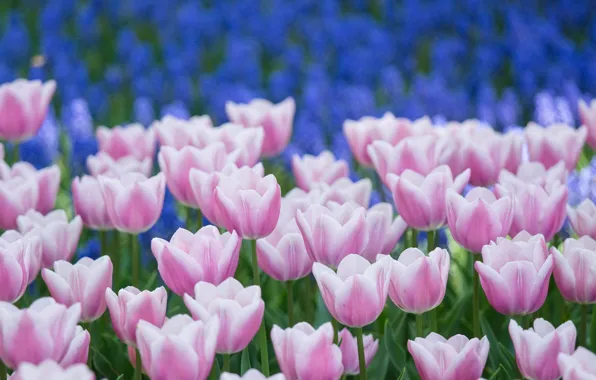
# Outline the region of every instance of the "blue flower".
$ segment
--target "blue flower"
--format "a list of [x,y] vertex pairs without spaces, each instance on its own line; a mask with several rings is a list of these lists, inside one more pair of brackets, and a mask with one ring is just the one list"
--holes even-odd
[[101,246],[99,238],[93,238],[88,240],[85,245],[79,246],[76,252],[77,261],[85,257],[88,257],[94,260],[101,256]]
[[38,169],[40,169],[51,165],[56,160],[59,149],[59,133],[58,126],[56,122],[53,110],[50,109],[45,120],[36,136],[20,144],[19,149],[21,160],[29,162]]

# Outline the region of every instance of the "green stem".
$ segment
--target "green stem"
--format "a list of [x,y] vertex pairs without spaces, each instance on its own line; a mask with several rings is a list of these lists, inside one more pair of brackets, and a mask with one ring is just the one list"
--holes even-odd
[[286,282],[287,294],[287,305],[288,311],[287,309],[289,323],[289,327],[291,327],[294,325],[293,296],[293,281],[288,281]]
[[135,363],[136,361],[135,368],[135,380],[141,380],[142,378],[142,373],[143,371],[141,357],[140,352],[137,348],[136,353],[136,358]]
[[578,344],[579,346],[586,347],[587,328],[588,312],[588,305],[586,304],[582,304],[580,305],[581,311],[581,317],[579,329],[578,340]]
[[596,347],[596,311],[593,306],[592,309],[592,318],[590,328],[590,339],[591,347],[592,351],[594,351]]
[[432,252],[436,247],[437,246],[436,243],[437,231],[433,230],[427,232],[427,249],[428,253]]
[[334,318],[332,316],[331,320],[334,332],[334,336],[333,341],[334,344],[338,344],[339,342],[339,325],[338,321]]
[[374,174],[377,189],[381,202],[387,202],[386,195],[383,187],[383,183],[381,178],[376,170],[374,171],[375,175]]
[[15,142],[13,145],[12,153],[13,165],[18,162],[20,161],[20,154],[19,147],[19,143]]
[[[269,363],[267,341],[267,335],[266,331],[265,322],[263,318],[259,331],[260,350],[261,356],[261,371],[265,377],[269,377]],[[256,250],[256,240],[252,239],[250,243],[252,259],[253,273],[254,285],[260,286],[260,277],[258,264]]]
[[226,353],[224,353],[223,356],[223,371],[221,372],[230,372],[231,355]]
[[138,239],[137,235],[131,233],[130,237],[131,241],[131,252],[132,268],[133,286],[140,288],[140,277],[139,279],[140,271],[140,265],[141,267],[140,259]]
[[304,280],[306,285],[306,292],[304,293],[305,307],[306,322],[310,324],[314,323],[313,322],[314,315],[313,301],[313,297],[316,296],[316,290],[313,290],[312,281],[310,275],[306,276]]
[[4,363],[0,360],[0,380],[7,380],[7,369]]
[[430,330],[433,332],[439,333],[439,330],[437,320],[437,315],[436,308],[429,311],[428,314],[430,322]]
[[417,248],[418,246],[417,238],[418,236],[418,232],[417,230],[413,228],[409,228],[409,239],[408,248]]
[[201,229],[203,226],[202,219],[202,214],[201,210],[197,208],[196,210],[197,222],[197,231]]
[[[481,339],[480,318],[480,284],[479,275],[473,266],[473,283],[474,281],[473,288],[473,328],[474,336]],[[479,255],[473,254],[475,262],[480,259]]]
[[424,337],[424,318],[423,314],[416,314],[416,320],[415,318],[416,324],[415,322],[416,326],[417,337]]
[[357,339],[358,353],[360,373],[360,380],[367,380],[367,373],[365,357],[364,351],[363,332],[362,326],[355,329]]

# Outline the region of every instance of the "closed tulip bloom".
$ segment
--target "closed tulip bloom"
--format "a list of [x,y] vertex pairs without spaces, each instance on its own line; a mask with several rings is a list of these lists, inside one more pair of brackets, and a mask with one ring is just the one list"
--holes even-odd
[[32,178],[15,177],[7,180],[0,180],[0,210],[3,210],[0,214],[0,229],[7,230],[17,228],[17,217],[31,209],[35,209],[39,196],[39,187],[37,181]]
[[377,173],[383,182],[387,185],[386,179],[388,174],[400,175],[407,169],[414,171],[424,176],[428,174],[439,165],[439,159],[440,149],[438,143],[438,138],[432,135],[426,135],[406,138],[394,146],[385,141],[374,141],[367,149]]
[[[38,364],[48,359],[55,360],[61,364],[64,359],[70,362],[75,350],[69,354],[71,344],[79,345],[77,324],[79,320],[81,308],[77,303],[69,308],[57,303],[51,297],[46,297],[35,300],[29,308],[21,310],[8,303],[0,303],[0,358],[10,369],[15,369],[21,364],[26,362],[34,364]],[[82,336],[89,332],[83,331]]]
[[4,246],[0,245],[0,273],[3,273],[0,277],[0,301],[13,303],[17,301],[24,293],[27,287],[29,276],[30,248],[20,241],[9,245]]
[[335,267],[339,265],[343,258],[352,253],[360,254],[367,247],[369,235],[366,219],[366,209],[360,207],[355,209],[350,203],[333,209],[317,204],[312,204],[305,213],[297,210],[296,222],[304,240],[307,252],[313,261]]
[[553,258],[548,252],[543,235],[530,236],[527,232],[521,232],[512,241],[505,238],[499,238],[496,243],[492,242],[482,249],[483,262],[477,261],[474,266],[480,277],[480,282],[489,302],[499,313],[507,315],[525,315],[535,312],[543,305],[547,295],[549,282],[553,267]]
[[155,151],[156,139],[154,130],[150,128],[146,129],[143,125],[137,123],[124,126],[117,126],[112,128],[100,127],[95,131],[99,146],[99,150],[105,152],[115,159],[118,159],[127,156],[134,156],[137,160],[142,160],[146,158],[153,160]]
[[139,173],[128,173],[117,179],[101,176],[98,178],[100,187],[110,219],[115,228],[121,231],[136,234],[144,232],[151,228],[158,220],[163,207],[165,192],[165,177],[163,173],[160,173],[155,176],[148,178]]
[[341,160],[336,160],[335,156],[330,151],[324,151],[317,156],[307,155],[302,156],[294,155],[292,158],[292,169],[296,182],[297,186],[307,191],[310,190],[315,183],[325,183],[330,184],[334,183],[337,179],[348,176],[349,172],[348,162]]
[[263,147],[263,155],[269,157],[275,156],[282,152],[288,144],[292,134],[293,121],[295,112],[295,101],[291,96],[276,105],[265,99],[255,99],[247,104],[239,104],[232,102],[227,102],[225,107],[228,118],[234,123],[241,124],[246,127],[263,127],[265,136]]
[[225,372],[221,374],[221,375],[219,380],[286,380],[286,378],[282,373],[278,374],[268,377],[264,376],[261,372],[255,369],[250,369],[242,376],[235,374]]
[[470,173],[469,169],[454,178],[448,166],[443,165],[435,168],[432,172],[425,176],[410,170],[406,170],[399,176],[392,174],[388,174],[387,179],[388,186],[392,193],[395,204],[399,214],[409,226],[424,231],[440,229],[446,222],[446,199],[447,189],[451,189],[460,194],[468,183]]
[[572,170],[576,167],[579,157],[587,136],[587,130],[585,126],[576,129],[564,124],[557,124],[546,127],[542,127],[535,123],[530,122],[525,129],[525,138],[528,145],[529,156],[531,161],[536,161],[540,162],[547,168],[555,166],[558,162],[563,161],[567,170]]
[[257,332],[263,319],[265,305],[261,297],[261,288],[257,286],[251,286],[244,288],[241,283],[232,277],[230,277],[218,285],[202,282],[197,283],[194,290],[194,298],[188,294],[184,294],[184,302],[194,319],[206,322],[215,317],[220,318],[220,326],[216,349],[217,353],[225,353],[229,354],[239,352],[246,348]]
[[82,220],[78,215],[69,222],[65,210],[55,210],[49,213],[45,216],[31,209],[26,213],[18,217],[17,222],[19,231],[24,234],[28,234],[40,237],[42,248],[42,266],[47,268],[52,266],[55,261],[62,260],[70,260],[73,256],[79,241],[82,229]]
[[42,256],[43,248],[41,238],[32,234],[23,235],[15,230],[7,230],[0,237],[0,250],[4,250],[9,252],[16,253],[23,251],[27,251],[29,253],[24,253],[25,260],[25,264],[27,268],[28,276],[27,283],[30,284],[35,280],[40,271],[42,263]]
[[249,167],[243,167],[232,175],[221,174],[215,190],[214,198],[215,204],[221,214],[221,223],[228,231],[236,231],[242,239],[255,239],[264,237],[270,234],[275,227],[279,218],[281,203],[281,190],[274,175],[269,175],[262,177]]
[[324,204],[329,201],[333,201],[342,204],[352,201],[363,207],[368,208],[370,201],[372,189],[372,184],[371,180],[367,178],[354,182],[348,178],[341,178],[330,185],[319,183],[313,186],[313,187],[309,193],[309,196],[313,202],[320,204]]
[[233,158],[234,163],[238,166],[253,166],[257,164],[261,155],[264,141],[264,133],[263,128],[259,127],[251,128],[244,128],[241,124],[226,123],[216,128],[206,129],[201,132],[198,138],[198,147],[203,148],[217,142],[223,143],[228,154]]
[[27,140],[36,135],[46,117],[47,111],[56,87],[56,82],[52,80],[43,83],[38,80],[31,81],[23,79],[17,79],[11,82],[0,85],[0,114],[3,115],[0,125],[0,139],[15,142],[19,142]]
[[583,200],[577,208],[573,208],[567,205],[567,215],[574,231],[580,236],[589,236],[596,240],[596,206],[590,198]]
[[393,303],[401,309],[409,313],[421,314],[433,309],[441,303],[445,295],[450,265],[450,257],[447,250],[439,248],[435,249],[427,256],[417,248],[408,248],[400,254],[398,260],[392,260],[389,292],[389,296]]
[[66,306],[70,306],[76,303],[80,303],[82,308],[81,320],[84,322],[91,322],[99,318],[106,310],[105,290],[112,287],[112,278],[113,268],[111,260],[108,256],[103,256],[94,261],[88,257],[83,258],[73,265],[69,262],[61,260],[55,262],[53,266],[54,271],[45,268],[42,272],[42,276],[53,298],[58,302]]
[[63,367],[67,367],[75,364],[84,363],[88,363],[88,358],[90,345],[90,341],[91,337],[89,331],[85,330],[80,326],[76,326],[74,339],[70,343],[68,348],[60,363]]
[[186,229],[179,228],[169,241],[159,238],[154,238],[151,243],[151,249],[157,261],[160,275],[168,287],[175,293],[182,297],[185,293],[193,294],[195,284],[201,281],[212,283],[218,285],[229,277],[233,277],[238,264],[241,241],[235,232],[221,234],[215,226],[210,225],[202,228],[194,234]]
[[313,265],[313,274],[317,282],[327,309],[336,320],[349,327],[363,327],[375,321],[381,313],[386,303],[391,273],[391,260],[390,256],[385,256],[371,265],[364,257],[354,254],[349,254],[339,264],[336,272],[324,265],[316,262]]
[[160,328],[164,324],[167,305],[167,293],[164,287],[160,287],[152,291],[145,290],[141,291],[134,287],[130,286],[119,290],[117,295],[110,288],[106,289],[105,294],[107,304],[110,314],[113,328],[120,340],[129,345],[136,346],[135,333],[139,321],[144,320]]
[[[360,373],[358,354],[357,341],[356,337],[353,336],[347,328],[345,328],[339,332],[340,349],[342,353],[342,361],[344,368],[344,375],[356,375]],[[379,341],[370,334],[363,336],[363,343],[366,366],[368,367],[378,349]]]
[[579,116],[581,123],[585,126],[587,133],[587,142],[592,148],[596,148],[596,99],[592,99],[588,105],[583,99],[579,99],[578,108]]
[[27,162],[17,162],[11,168],[5,162],[0,162],[0,177],[5,180],[11,178],[18,177],[34,179],[38,186],[38,194],[37,201],[34,208],[41,213],[45,214],[49,212],[54,208],[60,183],[60,177],[61,173],[59,167],[55,165],[38,170],[32,165]]
[[138,346],[144,368],[151,379],[168,380],[203,380],[207,378],[211,370],[215,355],[215,350],[220,324],[218,319],[214,318],[205,323],[201,321],[194,321],[189,316],[180,314],[168,319],[161,328],[144,321],[139,321],[136,333]]
[[526,162],[521,164],[518,169],[516,175],[506,170],[502,170],[499,176],[499,183],[506,186],[512,186],[515,188],[521,187],[522,184],[534,184],[542,187],[548,189],[556,183],[565,184],[567,183],[568,172],[563,161],[561,161],[547,170],[541,162]]
[[509,331],[514,347],[516,355],[516,361],[519,369],[524,378],[535,380],[552,380],[559,379],[561,376],[557,361],[558,355],[561,353],[570,355],[574,351],[576,338],[576,329],[572,321],[567,321],[555,329],[553,325],[542,318],[534,319],[533,327],[526,330],[519,326],[515,320],[510,320],[509,327]]
[[317,330],[305,322],[301,322],[292,327],[283,330],[275,324],[271,331],[271,339],[280,368],[282,372],[288,380],[305,379],[339,379],[343,373],[342,354],[340,348],[333,343],[334,332],[331,322],[324,323]]
[[196,116],[192,117],[188,120],[184,119],[180,119],[171,115],[166,115],[161,120],[157,120],[152,123],[151,128],[156,131],[157,138],[161,146],[168,146],[178,150],[186,146],[198,146],[198,139],[200,134],[203,130],[213,128],[213,124],[211,119],[208,115],[202,116]]
[[228,161],[228,156],[222,143],[215,143],[201,149],[191,146],[187,146],[177,150],[171,147],[165,146],[161,148],[158,157],[159,165],[166,178],[168,188],[176,199],[184,205],[196,208],[199,206],[196,201],[190,184],[189,175],[191,169],[195,168],[204,172],[209,173],[221,171]]
[[110,220],[106,205],[97,178],[85,175],[81,177],[74,177],[72,184],[72,194],[73,204],[76,215],[80,216],[84,225],[89,228],[99,230],[105,230],[112,229],[113,225]]
[[563,380],[592,380],[596,379],[596,354],[583,347],[578,347],[573,354],[559,353],[557,361],[561,375]]
[[470,191],[464,198],[452,189],[447,189],[446,206],[448,226],[455,241],[468,250],[474,253],[479,253],[483,246],[500,237],[507,236],[512,224],[514,212],[514,202],[508,197],[497,199],[493,193],[485,188],[477,187]]
[[553,274],[558,288],[561,294],[567,301],[572,302],[586,304],[596,303],[596,283],[592,280],[596,275],[596,241],[588,236],[583,236],[577,240],[570,238],[566,239],[563,246],[563,254],[555,247],[551,247],[551,253],[554,259],[554,269]]
[[408,341],[408,350],[413,357],[415,365],[422,380],[433,380],[437,379],[448,380],[476,380],[480,378],[485,366],[489,351],[489,342],[486,336],[481,339],[475,338],[471,339],[459,334],[447,339],[433,332],[429,334],[426,338],[418,338]]
[[101,175],[113,177],[119,177],[127,173],[140,173],[148,177],[150,176],[153,168],[152,157],[147,157],[140,159],[132,155],[125,156],[116,159],[105,152],[101,151],[94,155],[87,156],[86,164],[90,174],[95,177]]
[[24,363],[10,376],[10,380],[37,380],[41,379],[50,380],[95,380],[96,378],[94,373],[84,364],[76,364],[65,368],[53,360],[46,360],[37,365],[28,363]]

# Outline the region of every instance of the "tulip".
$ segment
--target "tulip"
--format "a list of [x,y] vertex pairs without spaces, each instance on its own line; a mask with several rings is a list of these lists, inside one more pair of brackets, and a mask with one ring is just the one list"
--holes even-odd
[[264,137],[264,133],[263,128],[246,128],[238,124],[227,123],[216,128],[206,129],[201,132],[198,138],[197,147],[204,148],[214,143],[219,142],[224,144],[226,151],[233,159],[234,163],[238,166],[253,166],[257,164],[262,152]]
[[596,146],[596,99],[592,99],[589,105],[582,99],[580,99],[578,105],[579,119],[580,117],[581,122],[586,129],[587,133],[587,144],[594,149]]
[[94,261],[88,257],[82,258],[74,265],[66,261],[60,260],[53,263],[54,271],[47,269],[42,270],[42,276],[53,298],[58,302],[66,306],[70,306],[76,303],[80,303],[82,309],[81,320],[84,322],[91,322],[99,318],[106,310],[105,290],[112,287],[112,279],[113,267],[110,258],[105,255]]
[[86,162],[87,167],[91,175],[95,177],[102,175],[113,177],[119,177],[127,173],[140,173],[148,177],[150,176],[153,168],[152,157],[146,157],[142,159],[139,159],[132,155],[125,156],[116,159],[105,152],[101,151],[94,155],[88,156]]
[[170,115],[166,115],[160,120],[153,121],[151,128],[156,131],[158,141],[162,147],[167,146],[171,147],[177,150],[181,149],[186,146],[198,146],[198,137],[203,130],[212,128],[213,124],[211,119],[208,115],[191,117],[189,120],[184,119],[180,119]]
[[218,285],[229,277],[233,277],[238,264],[241,241],[234,231],[221,234],[216,226],[205,226],[194,234],[180,227],[174,234],[169,242],[160,238],[154,238],[151,243],[151,249],[158,263],[158,270],[166,285],[175,293],[182,297],[185,293],[193,294],[195,283],[203,281]]
[[220,380],[286,380],[286,378],[282,373],[278,374],[268,377],[267,377],[257,370],[253,369],[249,369],[243,376],[226,372],[221,374]]
[[432,380],[436,379],[449,380],[476,380],[480,378],[485,366],[489,351],[489,342],[486,336],[481,339],[475,338],[471,339],[459,334],[447,339],[438,334],[432,332],[425,338],[418,338],[408,341],[408,350],[413,357],[418,372],[422,380]]
[[375,141],[366,149],[380,178],[386,186],[387,184],[387,174],[401,175],[407,169],[414,171],[424,176],[428,174],[439,165],[439,155],[440,151],[437,137],[430,135],[406,138],[394,146],[385,141]]
[[165,146],[161,148],[158,157],[159,165],[166,178],[167,186],[177,200],[183,204],[195,208],[199,206],[196,201],[190,184],[189,175],[190,170],[194,168],[206,173],[209,173],[221,171],[227,162],[228,158],[223,143],[214,143],[203,149],[187,146],[177,150],[171,147]]
[[313,274],[316,280],[327,308],[333,317],[341,323],[350,327],[363,327],[375,321],[381,313],[385,305],[391,276],[391,258],[387,255],[371,265],[362,255],[350,254],[339,263],[337,273],[320,263],[314,262],[313,267]]
[[79,241],[82,229],[82,220],[78,215],[69,223],[65,210],[55,210],[49,213],[45,216],[33,210],[30,210],[17,218],[17,224],[20,232],[28,235],[39,236],[42,244],[42,264],[45,268],[52,266],[55,261],[62,260],[70,260],[73,256]]
[[568,172],[563,161],[562,161],[557,164],[548,169],[547,169],[539,162],[527,162],[520,165],[515,175],[505,169],[501,171],[498,182],[506,186],[508,185],[518,189],[523,184],[534,184],[542,187],[548,189],[557,182],[561,184],[566,184],[567,180]]
[[98,178],[85,175],[86,176],[73,178],[72,187],[72,192],[73,204],[76,214],[81,217],[82,222],[86,227],[98,230],[107,230],[113,228],[99,184]]
[[402,252],[397,261],[392,259],[389,292],[390,298],[396,306],[408,313],[421,314],[433,309],[441,303],[445,295],[450,265],[450,258],[447,250],[439,248],[435,249],[427,256],[417,248],[409,248]]
[[243,167],[231,175],[221,174],[214,195],[215,207],[219,209],[221,217],[221,223],[228,231],[236,231],[242,239],[255,239],[264,237],[270,234],[275,227],[279,218],[281,203],[281,190],[274,175],[269,175],[262,177],[249,167]]
[[[57,304],[51,297],[46,297],[35,300],[29,308],[21,310],[9,303],[0,302],[0,358],[10,369],[15,369],[22,363],[38,364],[48,359],[56,361],[65,366],[73,364],[76,359],[86,355],[77,355],[86,348],[84,342],[88,343],[88,332],[78,328],[77,324],[79,320],[81,309],[80,305],[76,304],[68,308],[63,305]],[[84,357],[85,362],[88,357]]]
[[292,158],[292,169],[296,182],[297,186],[307,191],[311,189],[315,183],[325,183],[330,185],[340,178],[348,177],[349,171],[348,163],[343,160],[336,160],[335,156],[330,151],[324,151],[317,156],[305,155],[302,157],[295,155]]
[[563,380],[592,380],[596,378],[596,355],[589,350],[583,347],[578,347],[573,354],[559,353],[557,361],[561,375]]
[[261,290],[259,286],[251,286],[244,288],[241,283],[232,277],[230,277],[217,286],[204,282],[197,283],[194,290],[194,298],[188,294],[184,294],[184,302],[195,320],[200,320],[206,323],[214,317],[219,317],[220,326],[216,349],[217,353],[231,354],[239,352],[246,348],[259,329],[263,318],[265,305],[261,297]]
[[324,204],[328,201],[333,201],[342,204],[352,201],[363,207],[368,208],[372,190],[372,183],[370,179],[366,178],[353,183],[349,178],[341,178],[333,183],[332,185],[321,183],[315,184],[309,193],[310,198],[317,199],[319,200],[314,203]]
[[312,326],[302,321],[293,327],[284,330],[276,325],[271,329],[271,339],[280,368],[287,379],[339,379],[343,373],[342,354],[340,348],[333,343],[334,332],[331,322],[325,323],[315,330]]
[[36,135],[43,123],[46,117],[47,111],[56,87],[56,82],[52,80],[43,83],[38,80],[31,81],[23,79],[17,79],[11,82],[0,85],[0,114],[4,116],[0,122],[0,139],[18,143],[27,140]]
[[567,170],[573,170],[576,166],[582,149],[587,136],[587,128],[583,126],[577,129],[571,127],[564,124],[557,124],[544,128],[531,121],[525,129],[525,136],[528,146],[530,160],[541,162],[546,168],[550,168],[562,161],[564,162]]
[[332,266],[338,266],[344,257],[352,253],[359,254],[364,251],[368,243],[369,233],[366,221],[366,210],[361,207],[354,209],[353,205],[347,204],[332,209],[318,204],[312,204],[305,213],[297,210],[296,222],[304,240],[307,252],[313,261]]
[[596,303],[596,283],[592,280],[596,274],[596,241],[588,236],[584,236],[576,240],[571,238],[565,240],[563,247],[563,254],[555,247],[551,247],[551,253],[554,259],[554,267],[553,274],[558,288],[561,294],[567,301],[584,304]]
[[[342,361],[344,369],[343,372],[346,375],[356,375],[360,372],[358,356],[357,339],[351,334],[347,328],[344,328],[339,334],[339,341],[341,342],[339,346],[342,354]],[[367,368],[378,350],[379,341],[371,335],[367,335],[363,336],[364,344],[365,359]]]
[[596,206],[591,199],[587,198],[575,209],[571,207],[567,206],[567,215],[574,231],[580,236],[589,236],[596,240]]
[[112,128],[100,127],[95,131],[99,146],[99,150],[104,152],[116,159],[131,155],[140,160],[147,158],[153,161],[156,141],[154,129],[147,129],[142,125],[137,123],[124,126],[117,126]]
[[146,321],[160,328],[164,324],[167,305],[167,293],[164,287],[160,287],[152,291],[141,291],[134,287],[129,286],[119,290],[118,294],[114,293],[110,288],[106,289],[105,294],[107,304],[110,314],[114,330],[117,336],[126,344],[136,346],[135,333],[138,324],[140,320]]
[[37,181],[32,178],[27,178],[18,177],[5,180],[0,180],[0,208],[2,211],[0,214],[0,229],[7,230],[17,228],[17,217],[32,209],[36,208],[39,197],[39,187]]
[[552,380],[559,379],[561,375],[557,362],[557,358],[560,353],[569,355],[574,351],[576,338],[576,329],[572,321],[565,322],[556,329],[552,324],[542,318],[534,319],[533,327],[525,330],[517,324],[515,320],[511,320],[509,324],[509,331],[514,347],[516,355],[516,361],[519,369],[524,378],[535,380]]
[[0,177],[6,180],[10,178],[20,177],[34,180],[38,186],[38,196],[35,205],[36,210],[43,214],[50,212],[54,207],[60,183],[60,168],[56,165],[38,170],[32,165],[26,162],[17,162],[11,168],[4,162],[0,162]]
[[483,246],[500,237],[507,236],[512,223],[514,212],[514,202],[508,197],[504,197],[497,200],[494,194],[487,189],[478,187],[469,192],[464,198],[452,189],[448,189],[446,200],[447,221],[452,235],[456,242],[471,252],[477,253],[481,251]]
[[98,177],[100,187],[111,222],[118,230],[134,234],[145,232],[155,224],[159,218],[163,207],[165,192],[165,177],[163,173],[159,173],[158,175],[148,178],[139,173],[128,173],[118,179],[102,176]]
[[139,321],[136,334],[139,350],[143,365],[150,378],[168,380],[185,380],[206,379],[210,373],[215,355],[215,350],[220,323],[216,317],[207,322],[193,321],[188,315],[176,315],[165,322],[161,328],[143,320]]
[[550,278],[553,268],[553,258],[548,253],[543,235],[530,236],[527,232],[521,232],[512,241],[505,238],[499,238],[496,243],[492,242],[482,249],[482,262],[476,261],[475,268],[479,275],[481,284],[489,302],[499,313],[509,315],[525,315],[537,311],[543,304],[546,298]]
[[3,273],[0,277],[0,301],[14,303],[24,294],[28,284],[29,274],[30,250],[23,242],[19,241],[12,244],[4,246],[0,246],[0,273]]
[[264,99],[255,99],[247,104],[239,104],[232,102],[227,102],[225,108],[229,119],[234,123],[241,124],[245,127],[261,127],[264,129],[265,137],[263,145],[263,155],[269,157],[275,156],[282,152],[288,144],[291,137],[293,120],[295,112],[295,100],[290,96],[278,104],[274,104]]
[[46,360],[37,365],[28,363],[24,363],[17,368],[19,369],[10,376],[10,380],[37,380],[41,379],[48,380],[95,380],[95,374],[84,364],[77,364],[64,368],[59,364],[52,360]]
[[23,257],[26,258],[25,263],[28,275],[27,284],[31,284],[36,278],[41,268],[42,260],[42,253],[43,249],[40,237],[31,234],[25,235],[21,235],[17,230],[9,230],[0,235],[0,250],[13,253],[13,257],[20,257],[20,252],[23,252]]
[[392,174],[387,175],[388,188],[392,191],[394,201],[399,214],[410,227],[425,231],[440,229],[446,223],[446,199],[447,189],[452,189],[460,194],[469,181],[470,169],[465,170],[454,179],[448,166],[443,165],[436,168],[430,173],[426,177],[411,170],[406,170],[399,176]]

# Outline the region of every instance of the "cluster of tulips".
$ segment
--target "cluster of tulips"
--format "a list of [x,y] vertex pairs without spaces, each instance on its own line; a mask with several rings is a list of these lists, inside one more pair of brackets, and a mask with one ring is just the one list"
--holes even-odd
[[[406,313],[416,315],[416,337],[406,343],[421,379],[481,379],[489,353],[489,339],[481,334],[480,317],[481,289],[494,310],[510,317],[509,330],[521,376],[535,380],[596,378],[596,356],[586,348],[588,305],[596,302],[596,206],[588,199],[575,209],[567,208],[567,173],[576,166],[591,130],[596,130],[596,105],[580,107],[585,127],[527,125],[524,134],[500,134],[474,120],[437,127],[427,118],[412,121],[388,115],[345,122],[344,132],[360,170],[371,168],[378,186],[388,188],[394,200],[369,207],[373,180],[349,180],[351,163],[336,159],[331,153],[293,158],[292,169],[296,187],[283,196],[275,175],[265,175],[260,159],[278,155],[290,141],[295,105],[291,98],[277,105],[259,99],[247,104],[228,104],[229,123],[216,127],[206,115],[185,120],[167,116],[147,129],[139,125],[96,129],[100,152],[87,160],[89,175],[72,179],[72,201],[76,215],[70,222],[65,210],[54,210],[61,174],[57,166],[37,170],[25,162],[0,163],[0,261],[0,379],[56,379],[95,379],[87,364],[93,328],[106,328],[102,317],[108,308],[113,331],[127,346],[137,379],[205,380],[221,369],[221,379],[338,379],[347,374],[367,379],[367,367],[378,350],[379,340],[362,329],[378,320],[389,301]],[[473,256],[472,339],[462,335],[440,336],[436,310],[445,296],[452,258],[447,250],[437,246],[437,231],[447,225],[453,240]],[[33,136],[43,121],[55,84],[20,80],[0,87],[0,137],[14,144]],[[164,287],[144,290],[137,235],[153,227],[161,214],[166,186],[184,209],[197,211],[170,239],[154,238],[150,246]],[[570,320],[556,327],[541,317],[531,323],[523,317],[538,312],[546,301],[551,275],[564,300],[582,305],[579,332]],[[130,258],[104,243],[100,259],[84,258],[71,262],[84,227],[103,234],[115,229],[130,247]],[[264,317],[267,307],[261,287],[261,270],[287,292],[287,326],[266,326]],[[312,305],[315,283],[332,320],[315,328],[310,321],[296,321],[293,288],[297,280],[305,281],[308,291],[298,295]],[[231,373],[231,356],[243,352],[254,339],[258,341],[259,363],[241,376]],[[23,308],[16,307],[40,273],[51,297],[42,297]],[[234,278],[242,251],[252,266],[253,284],[244,284]],[[182,299],[190,314],[180,313],[167,318],[168,290]],[[559,241],[559,233],[567,217],[577,237]],[[270,377],[269,344],[273,346],[280,374]],[[417,231],[427,232],[426,251],[418,248]],[[395,250],[403,234],[406,250]],[[156,146],[159,174],[153,174]],[[211,223],[202,227],[203,216]]]

